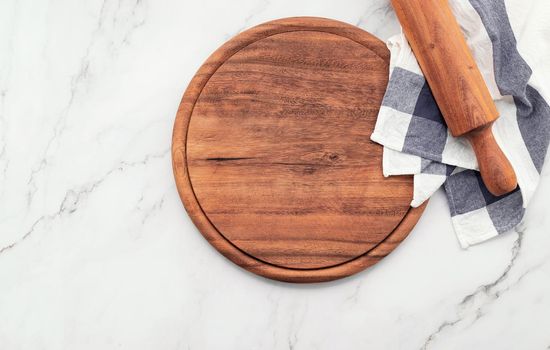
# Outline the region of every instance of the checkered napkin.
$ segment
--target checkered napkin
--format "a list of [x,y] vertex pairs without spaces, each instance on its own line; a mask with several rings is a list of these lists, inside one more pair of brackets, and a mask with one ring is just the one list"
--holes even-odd
[[523,0],[449,0],[450,4],[500,113],[500,117],[492,126],[495,138],[515,169],[520,189],[500,197],[495,197],[486,189],[479,175],[477,160],[469,143],[464,139],[451,136],[416,60],[403,34],[396,35],[388,41],[391,57],[389,83],[371,140],[384,145],[383,168],[385,176],[408,174],[414,174],[414,197],[411,204],[414,208],[421,204],[443,185],[448,198],[452,220],[459,242],[463,248],[479,243],[515,227],[522,219],[525,209],[537,186],[550,139],[550,108],[543,96],[550,97],[550,31],[549,10],[545,0],[530,2],[530,9]]

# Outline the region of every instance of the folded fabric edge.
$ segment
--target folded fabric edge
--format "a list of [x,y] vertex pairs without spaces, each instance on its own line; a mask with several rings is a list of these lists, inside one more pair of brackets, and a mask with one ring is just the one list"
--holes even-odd
[[414,177],[414,181],[413,198],[411,202],[411,207],[417,207],[421,205],[435,193],[443,184],[446,181],[447,177],[446,175],[434,174],[415,174]]

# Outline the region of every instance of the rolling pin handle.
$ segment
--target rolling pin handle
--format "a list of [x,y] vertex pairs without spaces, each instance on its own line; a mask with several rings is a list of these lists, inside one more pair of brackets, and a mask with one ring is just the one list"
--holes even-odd
[[470,132],[466,136],[472,145],[477,158],[482,179],[488,190],[495,196],[500,196],[515,190],[517,186],[517,181],[515,173],[510,163],[496,142],[492,130],[492,123]]

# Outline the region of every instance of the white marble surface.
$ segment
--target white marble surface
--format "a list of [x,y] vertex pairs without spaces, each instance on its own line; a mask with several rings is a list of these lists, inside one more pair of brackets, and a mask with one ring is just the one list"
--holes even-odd
[[207,244],[186,215],[173,182],[169,150],[172,124],[182,92],[203,60],[224,41],[246,27],[279,17],[306,15],[330,17],[358,25],[384,39],[399,30],[387,0],[230,1],[96,0],[81,1],[1,0],[0,5],[0,349],[22,349],[512,349],[550,349],[550,223],[549,219],[550,167],[544,169],[543,180],[520,229],[465,251],[460,249],[452,230],[445,196],[438,191],[412,234],[393,254],[378,265],[351,278],[320,285],[290,285],[259,278],[233,265]]

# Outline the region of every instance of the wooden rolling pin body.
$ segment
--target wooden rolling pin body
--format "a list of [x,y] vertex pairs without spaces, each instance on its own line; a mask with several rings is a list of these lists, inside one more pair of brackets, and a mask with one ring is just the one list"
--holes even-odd
[[459,26],[446,0],[391,0],[405,34],[424,74],[450,131],[454,137],[465,136],[470,141],[477,157],[482,178],[489,191],[495,195],[502,195],[516,189],[517,181],[513,168],[494,139],[491,129],[493,122],[499,117],[498,112],[481,74],[466,43]]

